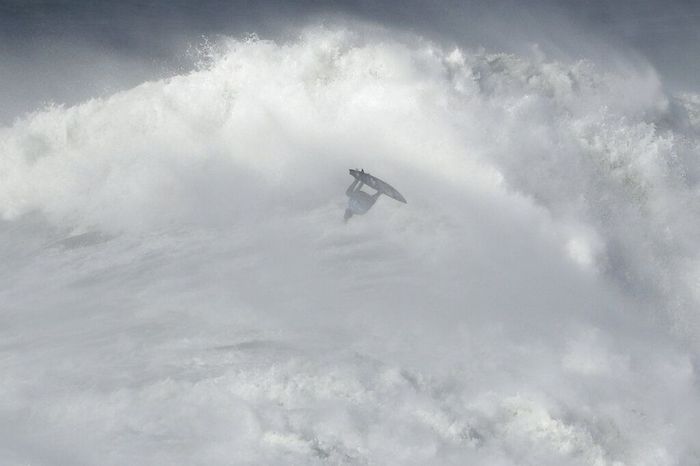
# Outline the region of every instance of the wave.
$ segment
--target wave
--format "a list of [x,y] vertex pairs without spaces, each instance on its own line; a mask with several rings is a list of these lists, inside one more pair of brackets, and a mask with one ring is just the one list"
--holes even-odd
[[[168,396],[205,410],[222,438],[206,440],[196,426],[190,451],[202,458],[224,462],[227,431],[250,462],[293,457],[301,461],[408,462],[412,459],[517,464],[524,455],[536,462],[679,464],[698,454],[698,446],[683,429],[700,405],[692,391],[699,327],[698,197],[700,141],[697,95],[669,96],[653,69],[628,66],[606,69],[584,59],[572,63],[442,46],[419,38],[313,26],[291,42],[228,38],[207,46],[197,70],[69,107],[51,105],[0,129],[0,210],[7,244],[31,244],[33,261],[2,251],[14,266],[7,303],[17,310],[87,316],[104,300],[105,332],[123,312],[146,323],[129,337],[139,342],[144,334],[189,353],[184,364],[164,355],[162,362],[179,368],[164,379],[124,388],[104,373],[101,380],[117,390],[107,401],[95,390],[60,407],[42,406],[39,414],[69,426],[93,405],[109,404],[118,432],[137,411],[145,435],[184,439],[187,432],[161,426],[176,421],[147,401]],[[388,180],[409,199],[405,207],[381,201],[367,217],[342,224],[343,194],[353,167],[362,167]],[[18,224],[62,234],[43,249]],[[36,277],[59,284],[32,301],[22,292],[36,289]],[[259,329],[232,340],[217,330],[220,325]],[[18,407],[22,368],[7,370]],[[232,402],[244,418],[233,421],[215,410]],[[334,406],[329,415],[312,407],[322,399]],[[116,433],[105,427],[96,434],[98,444]],[[673,396],[687,409],[663,408]],[[317,336],[331,328],[340,333],[327,341]],[[107,461],[122,462],[129,454],[117,451]],[[67,303],[82,295],[85,309]],[[187,336],[190,328],[199,328],[203,338]],[[400,456],[400,446],[412,445],[409,456]],[[666,377],[676,388],[651,381]],[[308,410],[295,418],[293,406]],[[200,363],[213,371],[200,376]],[[680,428],[668,427],[676,415]]]

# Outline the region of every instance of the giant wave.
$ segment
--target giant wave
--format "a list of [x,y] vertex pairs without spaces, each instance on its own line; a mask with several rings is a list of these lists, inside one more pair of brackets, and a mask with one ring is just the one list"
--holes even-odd
[[[420,38],[352,28],[310,27],[290,42],[223,39],[204,51],[202,64],[193,71],[69,107],[50,105],[0,129],[1,337],[0,457],[4,464],[251,464],[694,464],[700,457],[700,443],[691,433],[700,412],[697,372],[700,290],[698,183],[700,179],[698,96],[669,96],[652,68],[621,65],[611,70],[587,61],[557,62],[537,53],[529,57],[442,46]],[[391,182],[410,200],[406,207],[380,201],[366,217],[342,223],[347,167],[365,167]]]

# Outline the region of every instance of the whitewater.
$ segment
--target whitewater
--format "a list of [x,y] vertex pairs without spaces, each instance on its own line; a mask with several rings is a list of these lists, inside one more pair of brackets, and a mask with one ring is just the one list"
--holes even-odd
[[[349,27],[313,26],[286,40],[223,37],[203,47],[195,69],[71,106],[53,104],[19,117],[0,131],[0,463],[6,465],[103,464],[280,464],[691,465],[700,463],[700,386],[698,381],[700,342],[700,95],[671,95],[650,65],[554,59],[538,51],[522,56],[437,43],[410,34]],[[382,197],[367,215],[343,222],[349,168],[362,168],[390,182],[409,200],[405,206]]]

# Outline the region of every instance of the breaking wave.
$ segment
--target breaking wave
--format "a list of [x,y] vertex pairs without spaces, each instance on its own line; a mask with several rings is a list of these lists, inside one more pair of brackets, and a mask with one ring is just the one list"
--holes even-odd
[[[0,296],[9,322],[3,331],[3,421],[0,451],[9,461],[126,463],[136,459],[152,464],[307,463],[451,464],[694,464],[700,457],[700,442],[690,434],[700,412],[697,381],[700,293],[699,226],[700,139],[699,96],[669,96],[653,70],[621,66],[607,70],[585,60],[571,63],[441,46],[421,39],[332,28],[309,28],[294,42],[225,39],[206,49],[197,70],[70,107],[52,106],[23,117],[0,131],[0,208],[5,268]],[[405,207],[383,198],[366,217],[341,222],[348,167],[365,167],[394,184],[409,200]]]

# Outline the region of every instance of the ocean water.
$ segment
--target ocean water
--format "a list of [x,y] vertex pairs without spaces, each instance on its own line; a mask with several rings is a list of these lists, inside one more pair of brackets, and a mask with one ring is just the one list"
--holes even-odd
[[[444,46],[409,34],[395,35],[349,27],[310,26],[288,41],[224,37],[203,46],[196,69],[72,106],[49,105],[0,129],[0,464],[282,464],[687,465],[700,463],[698,355],[700,350],[700,208],[700,96],[669,94],[653,68],[556,61],[543,54],[524,56]],[[393,184],[409,200],[405,206],[383,196],[367,215],[343,222],[349,168],[362,168]]]

